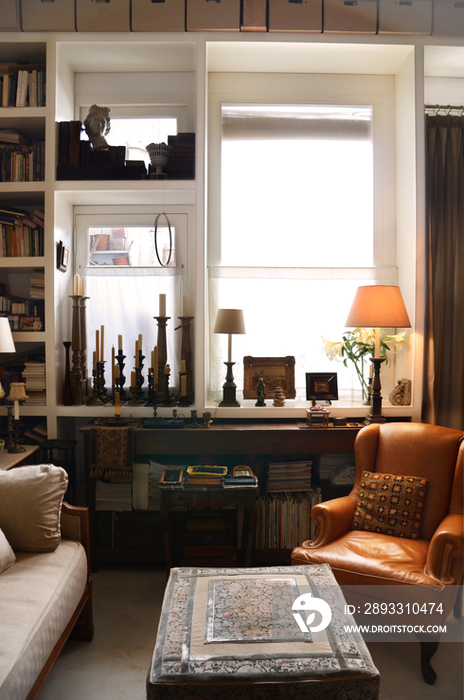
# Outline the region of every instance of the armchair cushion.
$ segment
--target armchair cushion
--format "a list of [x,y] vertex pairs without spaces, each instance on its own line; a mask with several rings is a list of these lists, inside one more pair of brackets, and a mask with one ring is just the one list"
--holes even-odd
[[420,527],[428,480],[422,477],[363,471],[360,480],[360,486],[357,504],[351,527],[355,530],[362,530],[386,534],[393,536],[414,539],[420,539]]
[[48,464],[20,467],[0,472],[0,526],[14,551],[42,552],[56,550],[61,538],[60,518],[63,497],[67,489],[68,479],[66,471],[60,467]]
[[1,573],[11,566],[15,562],[16,558],[15,555],[9,543],[2,530],[0,528],[0,573]]

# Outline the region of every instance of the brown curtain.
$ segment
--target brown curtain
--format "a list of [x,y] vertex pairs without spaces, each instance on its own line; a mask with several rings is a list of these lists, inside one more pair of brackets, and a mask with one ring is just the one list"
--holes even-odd
[[464,430],[464,116],[426,116],[427,156],[426,172],[427,182],[427,242],[426,287],[427,291],[424,370],[424,396],[423,421]]

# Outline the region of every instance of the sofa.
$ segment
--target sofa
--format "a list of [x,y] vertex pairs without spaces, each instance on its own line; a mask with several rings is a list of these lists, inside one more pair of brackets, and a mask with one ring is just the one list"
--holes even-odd
[[52,465],[41,464],[15,468],[0,472],[0,700],[31,700],[37,696],[69,636],[83,640],[90,640],[93,636],[92,600],[92,586],[90,573],[88,509],[68,505],[63,499],[68,485],[68,476],[63,468]]

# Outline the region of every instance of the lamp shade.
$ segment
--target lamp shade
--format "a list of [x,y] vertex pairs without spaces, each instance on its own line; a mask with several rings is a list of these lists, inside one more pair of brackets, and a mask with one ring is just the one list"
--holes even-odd
[[15,347],[9,323],[8,318],[4,317],[0,317],[0,353],[6,353],[15,352]]
[[410,327],[411,325],[399,287],[391,285],[373,285],[358,287],[345,325],[349,327],[377,327],[387,328]]
[[239,309],[219,309],[218,311],[213,333],[236,334],[246,334],[244,320],[243,311]]
[[12,382],[10,385],[10,391],[8,397],[7,397],[10,402],[19,401],[26,400],[24,399],[30,398],[26,394],[25,388],[25,384],[21,382]]

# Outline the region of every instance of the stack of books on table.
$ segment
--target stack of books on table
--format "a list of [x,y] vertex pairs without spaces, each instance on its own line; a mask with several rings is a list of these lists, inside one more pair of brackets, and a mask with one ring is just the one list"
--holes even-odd
[[312,481],[312,459],[305,461],[286,462],[276,463],[270,463],[269,466],[266,487],[266,493],[308,491],[311,487]]
[[26,404],[31,405],[46,405],[46,383],[45,362],[41,360],[31,360],[24,363],[24,368],[22,372],[22,377],[25,384],[26,393],[28,397],[25,401]]

